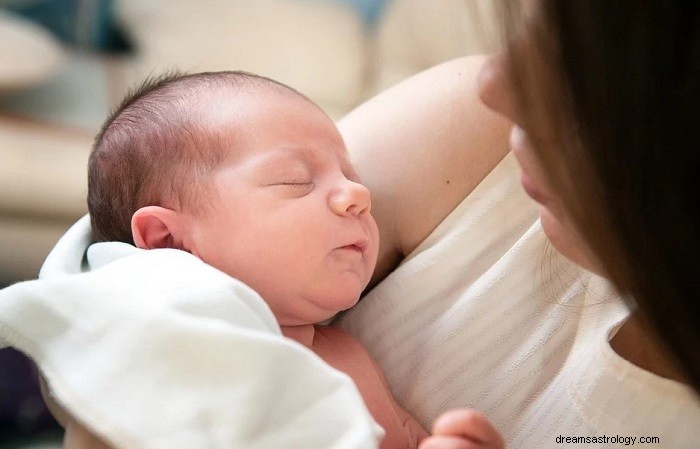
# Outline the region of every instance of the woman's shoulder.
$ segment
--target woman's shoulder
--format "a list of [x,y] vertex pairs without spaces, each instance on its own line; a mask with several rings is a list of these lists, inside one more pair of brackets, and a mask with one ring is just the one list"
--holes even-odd
[[507,138],[509,123],[484,107],[477,96],[476,81],[483,57],[468,57],[447,62],[414,76],[381,93],[356,109],[338,123],[348,148],[352,162],[373,196],[373,213],[379,225],[381,241],[379,262],[373,283],[381,279],[422,242],[435,228],[486,176],[508,152]]

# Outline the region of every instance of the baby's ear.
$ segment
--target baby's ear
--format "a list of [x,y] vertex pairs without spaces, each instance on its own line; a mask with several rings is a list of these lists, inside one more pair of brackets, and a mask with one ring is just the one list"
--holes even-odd
[[139,209],[133,214],[131,222],[132,237],[136,246],[143,249],[171,248],[176,249],[184,249],[182,244],[184,236],[183,234],[183,218],[177,211],[159,206],[146,206]]

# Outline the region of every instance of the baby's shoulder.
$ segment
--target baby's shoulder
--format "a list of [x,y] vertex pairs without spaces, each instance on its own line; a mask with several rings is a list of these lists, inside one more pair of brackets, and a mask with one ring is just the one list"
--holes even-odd
[[366,349],[359,341],[341,329],[333,327],[320,325],[316,325],[313,342],[311,349],[328,363],[337,368],[346,371],[338,366],[355,365],[373,365],[373,361]]

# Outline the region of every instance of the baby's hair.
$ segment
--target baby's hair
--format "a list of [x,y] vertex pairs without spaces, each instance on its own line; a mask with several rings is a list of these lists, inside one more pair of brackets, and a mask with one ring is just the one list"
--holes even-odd
[[223,89],[231,89],[233,93],[257,91],[292,94],[311,101],[292,88],[269,78],[241,71],[207,72],[188,74],[175,71],[155,77],[149,77],[127,94],[119,106],[108,117],[95,139],[88,163],[88,208],[91,218],[93,241],[118,241],[134,244],[131,229],[131,217],[139,208],[150,205],[184,209],[196,214],[205,202],[209,179],[214,170],[222,164],[231,152],[231,142],[222,142],[216,130],[209,128],[194,112],[203,95],[211,94],[203,100],[214,99],[213,95]]

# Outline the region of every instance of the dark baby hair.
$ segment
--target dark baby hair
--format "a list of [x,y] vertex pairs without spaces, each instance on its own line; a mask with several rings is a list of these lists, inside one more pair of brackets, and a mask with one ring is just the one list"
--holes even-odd
[[291,87],[265,77],[241,71],[223,71],[188,74],[173,71],[157,77],[149,77],[126,96],[116,110],[110,114],[97,135],[88,161],[88,204],[94,241],[118,241],[134,244],[131,229],[131,217],[139,208],[150,205],[187,208],[195,213],[201,207],[212,172],[224,162],[231,152],[231,143],[222,142],[219,135],[193,112],[194,105],[213,97],[221,89],[231,89],[234,93],[256,91],[292,94],[309,100]]

